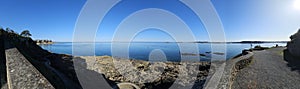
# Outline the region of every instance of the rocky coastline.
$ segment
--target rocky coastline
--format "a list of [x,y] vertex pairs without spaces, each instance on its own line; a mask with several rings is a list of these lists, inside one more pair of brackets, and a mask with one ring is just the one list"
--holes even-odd
[[[89,56],[83,56],[81,57],[75,57],[75,59],[73,60],[80,60],[82,61],[73,61],[76,62],[80,62],[77,64],[86,64],[87,68],[87,69],[95,71],[104,75],[107,80],[113,83],[111,87],[116,87],[116,84],[123,83],[132,83],[138,86],[142,89],[161,89],[168,88],[173,85],[175,85],[179,88],[183,88],[188,86],[192,86],[192,88],[203,88],[203,86],[205,82],[209,72],[210,67],[210,62],[196,62],[192,63],[186,62],[178,63],[180,62],[151,62],[139,60],[131,60],[119,58],[115,58],[108,56],[95,56],[97,57]],[[191,75],[196,75],[194,79],[190,79]],[[134,68],[131,71],[130,68]],[[175,80],[180,80],[176,82],[175,81]],[[150,80],[148,81],[143,81],[145,80]],[[186,73],[187,74],[182,74],[182,73]],[[81,63],[84,62],[86,63]]]
[[[83,88],[78,76],[75,65],[79,62],[75,60],[77,59],[83,61],[78,63],[87,65],[80,68],[85,69],[94,74],[104,76],[105,80],[112,86],[110,87],[116,87],[117,84],[132,83],[138,86],[142,89],[147,89],[168,88],[171,86],[176,85],[177,88],[203,88],[206,82],[208,74],[213,71],[211,67],[213,67],[210,62],[205,61],[201,62],[150,62],[138,60],[117,58],[113,58],[108,56],[97,56],[95,61],[90,61],[91,57],[75,57],[71,55],[60,54],[52,53],[48,51],[43,49],[33,40],[29,37],[24,37],[19,35],[15,33],[8,32],[1,29],[0,33],[1,40],[2,50],[6,50],[11,48],[15,48],[37,69],[49,82],[54,88],[61,89],[81,89]],[[113,63],[112,64],[113,59],[119,63],[121,68],[116,68]],[[5,78],[1,78],[1,85],[5,86],[7,82]],[[143,82],[143,78],[154,80],[149,82]],[[124,74],[117,71],[119,70],[128,72],[125,77]],[[133,65],[133,70],[127,71],[128,67]],[[150,75],[153,73],[159,75],[159,76]],[[147,77],[140,77],[136,75],[145,76]],[[5,54],[1,58],[5,59]],[[8,74],[3,73],[3,77]],[[5,64],[5,60],[3,60],[3,64]],[[127,60],[131,63],[126,63]],[[95,76],[90,78],[96,78]],[[136,74],[131,74],[135,72]],[[127,78],[130,77],[130,79]]]
[[[23,56],[49,81],[54,88],[63,89],[81,89],[83,88],[77,73],[82,73],[78,69],[86,70],[94,74],[103,76],[106,80],[105,83],[109,83],[110,87],[119,87],[118,84],[130,83],[136,85],[142,89],[163,89],[168,88],[175,85],[177,89],[178,88],[191,88],[196,89],[203,88],[209,76],[209,74],[213,73],[216,66],[212,64],[208,61],[194,62],[171,62],[167,61],[161,62],[152,62],[133,59],[126,59],[114,57],[106,56],[85,56],[75,57],[71,55],[59,54],[49,52],[43,49],[39,46],[32,39],[27,37],[23,37],[19,35],[14,33],[10,33],[0,29],[1,44],[0,46],[6,46],[0,49],[6,50],[10,48],[17,48]],[[1,85],[3,85],[7,82],[5,78],[1,78]],[[201,54],[184,54],[187,55],[195,55],[206,56]],[[219,55],[225,55],[222,53],[213,53]],[[98,78],[91,76],[86,76],[92,78]],[[3,64],[5,64],[5,60],[3,60]],[[82,72],[84,76],[86,72]],[[1,58],[5,59],[3,55]],[[5,72],[3,75],[6,76]],[[143,81],[148,80],[150,81]],[[2,77],[2,71],[1,74]]]

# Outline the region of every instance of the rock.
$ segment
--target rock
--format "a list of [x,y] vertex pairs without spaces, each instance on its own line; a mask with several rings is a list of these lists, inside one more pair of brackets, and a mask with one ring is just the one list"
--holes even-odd
[[224,55],[225,53],[218,52],[214,52],[213,54],[218,55]]
[[180,55],[191,56],[199,56],[197,55],[202,56],[207,56],[204,54],[198,54],[198,55],[194,53],[183,53]]
[[142,64],[139,64],[137,68],[140,69],[144,69],[146,67]]
[[198,54],[201,56],[207,56],[204,54]]
[[186,55],[193,56],[197,56],[197,54],[191,53],[183,53],[180,55],[185,55],[188,56]]
[[259,45],[256,46],[252,49],[249,50],[260,50],[258,51],[262,50],[269,49],[269,47],[263,47]]
[[290,37],[291,41],[287,43],[287,48],[290,53],[294,56],[296,57],[300,57],[300,28],[297,33],[296,33]]
[[138,86],[132,83],[121,83],[116,85],[119,87],[117,88],[122,89],[140,89]]
[[250,51],[252,50],[244,49],[246,50],[242,50],[242,54],[244,55],[248,54],[249,50]]
[[[89,67],[89,64],[94,65],[90,67],[91,70],[98,69],[101,71],[98,71],[99,73],[103,73],[107,79],[111,81],[116,82],[124,83],[124,82],[136,84],[138,86],[143,89],[148,88],[152,89],[161,88],[169,88],[166,86],[170,86],[176,79],[181,80],[176,83],[181,86],[189,86],[194,83],[192,82],[199,81],[205,81],[206,77],[208,74],[210,66],[210,62],[197,62],[189,63],[181,62],[183,63],[175,62],[152,62],[137,60],[131,60],[118,58],[104,57],[98,56],[100,57],[96,57],[96,64],[91,63],[87,63]],[[80,57],[87,60],[92,59],[89,57]],[[200,82],[200,86],[204,84],[204,82]],[[117,66],[112,62],[114,61],[118,66]],[[124,86],[126,87],[131,89],[131,87]],[[194,76],[196,77],[191,77],[190,75]],[[93,62],[91,61],[86,61],[89,62]],[[101,65],[101,64],[105,64],[106,65]]]

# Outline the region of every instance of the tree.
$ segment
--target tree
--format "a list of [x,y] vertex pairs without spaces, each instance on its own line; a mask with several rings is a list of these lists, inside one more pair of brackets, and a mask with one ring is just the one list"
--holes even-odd
[[6,28],[6,31],[9,33],[15,33],[12,29],[8,28]]
[[24,30],[23,33],[22,31],[20,35],[25,37],[29,37],[32,36],[29,31],[30,30]]

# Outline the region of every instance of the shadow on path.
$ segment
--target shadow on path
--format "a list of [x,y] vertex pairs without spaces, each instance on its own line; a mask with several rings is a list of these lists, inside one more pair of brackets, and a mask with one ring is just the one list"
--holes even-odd
[[4,87],[4,85],[6,85],[7,81],[6,74],[7,76],[6,71],[6,59],[5,55],[4,40],[2,35],[0,38],[0,88]]
[[[6,38],[4,35],[0,35],[0,89],[4,89],[8,88],[7,83],[7,74],[6,63],[6,59],[5,50],[8,49],[13,48],[13,47],[9,45],[6,43],[5,44]],[[1,34],[2,32],[2,31],[0,32]]]

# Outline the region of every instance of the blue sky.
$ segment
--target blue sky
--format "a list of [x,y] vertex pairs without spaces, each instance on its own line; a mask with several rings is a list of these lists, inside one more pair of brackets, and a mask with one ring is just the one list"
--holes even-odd
[[[289,36],[297,31],[300,26],[300,9],[295,7],[295,0],[212,0],[212,2],[215,7],[224,27],[227,42],[228,41],[255,40],[271,41],[282,40],[289,40]],[[86,1],[84,0],[1,0],[0,11],[0,26],[4,28],[8,27],[20,33],[22,30],[29,29],[33,35],[33,39],[49,39],[60,42],[65,41],[69,42],[72,41],[73,33],[77,19]],[[134,12],[134,9],[139,8],[151,7],[164,8],[181,17],[191,29],[197,40],[202,40],[207,41],[209,38],[204,27],[200,21],[196,20],[192,12],[191,12],[183,6],[179,7],[173,7],[176,6],[181,6],[177,4],[169,1],[157,2],[152,3],[148,0],[145,5],[135,5],[139,4],[133,1],[132,4],[119,5],[119,10],[117,7],[106,16],[104,23],[99,25],[101,30],[98,31],[96,41],[106,41],[111,40],[115,30],[113,28],[128,15]],[[168,34],[156,29],[149,29],[138,34],[134,40],[139,41],[172,41],[172,38]],[[161,5],[157,3],[166,3],[170,4],[169,6]]]

